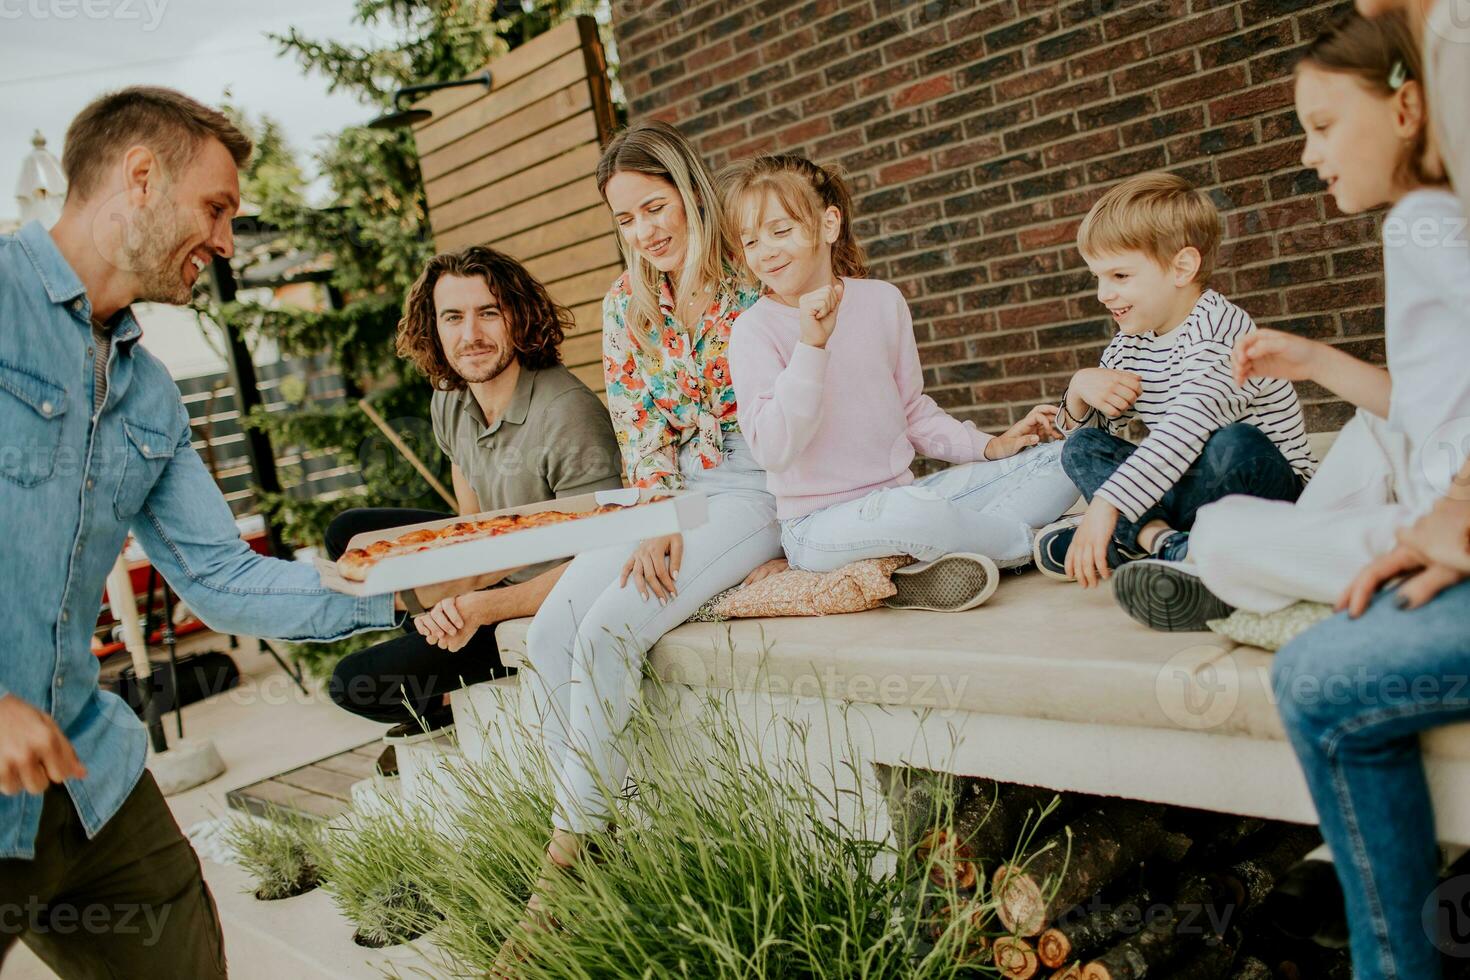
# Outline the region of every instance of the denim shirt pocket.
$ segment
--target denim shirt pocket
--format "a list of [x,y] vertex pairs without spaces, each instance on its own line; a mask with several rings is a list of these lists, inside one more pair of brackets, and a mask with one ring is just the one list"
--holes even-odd
[[0,474],[23,487],[35,487],[54,476],[62,439],[67,401],[65,387],[30,370],[0,360],[0,415],[4,420],[0,425]]
[[153,428],[125,418],[122,425],[127,439],[123,449],[122,472],[114,500],[115,515],[121,521],[128,522],[141,509],[153,487],[174,454],[174,445],[171,437]]

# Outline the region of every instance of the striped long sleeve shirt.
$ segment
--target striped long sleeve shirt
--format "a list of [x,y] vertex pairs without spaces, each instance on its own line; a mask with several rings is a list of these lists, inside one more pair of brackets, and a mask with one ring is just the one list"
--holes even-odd
[[1109,419],[1093,408],[1081,421],[1085,425],[1099,425],[1118,435],[1135,416],[1148,427],[1148,435],[1096,493],[1134,522],[1159,501],[1192,466],[1215,431],[1236,421],[1255,425],[1266,434],[1305,481],[1317,466],[1307,441],[1303,415],[1294,387],[1287,380],[1254,378],[1241,387],[1233,382],[1230,357],[1236,341],[1256,328],[1249,315],[1213,290],[1206,290],[1182,325],[1161,336],[1151,333],[1115,336],[1101,357],[1101,367],[1134,373],[1141,378],[1141,394],[1133,406],[1119,418]]

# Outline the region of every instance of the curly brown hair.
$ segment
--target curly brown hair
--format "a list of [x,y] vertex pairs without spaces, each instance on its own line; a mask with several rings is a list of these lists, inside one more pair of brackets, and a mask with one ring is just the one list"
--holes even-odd
[[432,258],[407,294],[396,337],[396,353],[411,360],[429,379],[437,390],[461,390],[467,385],[450,365],[439,338],[433,293],[440,276],[481,277],[497,300],[509,326],[510,340],[522,368],[536,370],[562,363],[559,348],[567,329],[575,324],[570,310],[551,299],[544,285],[512,257],[486,246],[471,246],[460,251],[443,253]]

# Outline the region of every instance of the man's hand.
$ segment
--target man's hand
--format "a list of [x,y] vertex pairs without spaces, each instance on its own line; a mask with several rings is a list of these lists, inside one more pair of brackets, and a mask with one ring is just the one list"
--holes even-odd
[[682,560],[683,547],[682,534],[676,533],[643,541],[634,551],[624,567],[620,581],[620,589],[632,581],[645,601],[651,592],[659,599],[661,606],[676,595],[675,582]]
[[1075,532],[1065,559],[1065,571],[1085,588],[1096,586],[1112,575],[1107,560],[1108,548],[1119,516],[1116,507],[1103,498],[1094,497]]
[[1010,457],[1025,449],[1045,441],[1064,438],[1063,434],[1056,428],[1056,420],[1059,410],[1056,405],[1037,405],[1023,418],[1003,433],[991,439],[984,448],[984,459],[997,460]]
[[1232,371],[1236,386],[1244,386],[1247,380],[1255,377],[1278,378],[1294,381],[1311,380],[1326,346],[1316,341],[1273,329],[1260,328],[1247,334],[1237,342],[1232,351]]
[[1467,572],[1431,562],[1419,550],[1401,543],[1392,551],[1368,564],[1349,585],[1336,602],[1337,611],[1346,610],[1351,618],[1356,618],[1364,612],[1377,592],[1390,580],[1408,576],[1397,588],[1400,606],[1407,609],[1414,609],[1428,602],[1445,589],[1467,578]]
[[492,625],[495,620],[491,611],[492,593],[476,592],[443,599],[427,612],[414,618],[415,629],[432,645],[449,652],[456,652],[464,647],[481,627]]
[[817,348],[824,348],[836,326],[838,309],[842,299],[844,287],[840,278],[836,283],[805,294],[799,298],[800,320],[800,343]]
[[768,561],[759,566],[750,573],[741,584],[742,587],[751,585],[773,575],[787,571],[790,567],[787,559],[783,557]]
[[1088,406],[1095,408],[1109,418],[1118,418],[1132,406],[1141,394],[1141,379],[1139,375],[1129,372],[1103,368],[1081,369],[1074,374],[1069,386],[1069,398],[1074,396]]
[[13,795],[23,791],[41,795],[51,783],[63,783],[67,779],[83,779],[87,773],[71,745],[52,718],[18,697],[8,694],[0,698],[0,794]]

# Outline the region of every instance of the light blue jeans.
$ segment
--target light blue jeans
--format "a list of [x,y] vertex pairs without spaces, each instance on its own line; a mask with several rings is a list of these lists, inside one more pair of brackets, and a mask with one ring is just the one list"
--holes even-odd
[[903,554],[927,562],[948,553],[968,552],[986,555],[1003,568],[1029,562],[1035,529],[1055,520],[1076,502],[1080,493],[1061,466],[1062,441],[1035,446],[1009,458],[954,466],[903,487],[886,488],[782,523],[781,543],[792,566],[822,573],[865,559]]
[[1393,589],[1380,594],[1359,620],[1340,614],[1303,633],[1277,653],[1272,680],[1287,733],[1304,770],[1344,893],[1356,980],[1433,980],[1442,976],[1441,956],[1434,943],[1444,936],[1457,945],[1456,955],[1470,955],[1470,920],[1463,897],[1470,892],[1470,879],[1452,880],[1436,894],[1439,861],[1432,808],[1418,738],[1425,730],[1470,718],[1470,584],[1470,580],[1447,590],[1416,611],[1399,609]]
[[673,599],[663,606],[652,592],[644,600],[632,582],[620,588],[621,571],[637,544],[631,543],[583,553],[574,559],[535,616],[526,640],[531,669],[520,672],[521,682],[530,693],[556,781],[556,827],[579,834],[605,828],[611,812],[608,798],[622,792],[629,767],[620,739],[640,695],[645,653],[668,631],[684,622],[710,597],[739,583],[756,567],[781,555],[774,497],[766,490],[766,476],[737,432],[724,434],[725,457],[720,466],[706,471],[693,453],[682,453],[679,464],[688,489],[709,495],[709,522],[683,534],[684,550]]

